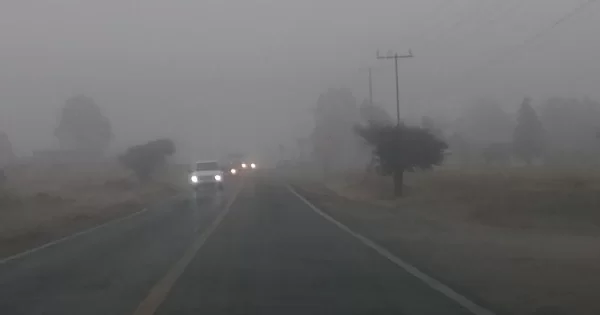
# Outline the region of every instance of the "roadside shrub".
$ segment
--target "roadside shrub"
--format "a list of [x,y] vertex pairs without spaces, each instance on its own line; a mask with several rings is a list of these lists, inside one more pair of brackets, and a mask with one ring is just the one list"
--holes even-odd
[[128,148],[126,152],[122,155],[119,158],[120,163],[133,172],[140,181],[148,181],[158,169],[165,166],[167,158],[168,157],[175,153],[175,147],[173,142],[169,139],[158,139],[142,145],[138,145]]

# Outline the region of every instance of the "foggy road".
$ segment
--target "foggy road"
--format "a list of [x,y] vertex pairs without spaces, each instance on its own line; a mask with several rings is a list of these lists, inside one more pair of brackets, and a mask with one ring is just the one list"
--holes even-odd
[[194,196],[181,196],[128,219],[0,264],[0,314],[473,314],[457,303],[429,286],[318,214],[283,184],[264,178],[248,178],[243,182],[227,188],[222,197],[214,202],[202,201],[196,202]]

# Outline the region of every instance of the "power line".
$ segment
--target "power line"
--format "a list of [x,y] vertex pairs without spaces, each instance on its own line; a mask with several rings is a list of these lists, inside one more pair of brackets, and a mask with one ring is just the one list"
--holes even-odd
[[[490,10],[489,19],[476,19],[482,23],[476,23],[471,31],[467,31],[464,35],[458,37],[447,45],[444,46],[444,49],[455,47],[463,43],[467,43],[468,39],[479,35],[487,31],[489,32],[494,30],[494,26],[504,19],[512,17],[515,13],[520,11],[529,4],[531,4],[533,0],[515,0],[511,2],[507,0],[499,3],[502,4]],[[492,12],[496,9],[502,9],[497,12]],[[491,56],[488,52],[486,55]],[[495,54],[491,54],[492,58]]]
[[[474,10],[480,12],[489,7],[488,14],[480,14],[471,19],[481,23],[476,23],[472,26],[475,28],[470,31],[469,30],[463,35],[455,35],[456,39],[450,42],[446,41],[448,44],[444,46],[444,49],[455,47],[467,42],[470,37],[475,37],[486,31],[491,31],[495,28],[486,27],[495,24],[503,19],[510,18],[517,12],[533,0],[515,0],[511,1],[507,0],[487,4],[496,4],[496,5],[480,7],[479,10]],[[463,15],[463,19],[455,24],[466,23],[470,16],[473,17],[473,14]],[[430,51],[437,46],[429,46],[425,48]],[[449,34],[449,30],[446,30],[446,34],[452,35],[454,34]],[[434,41],[430,41],[426,44],[430,44]]]
[[526,39],[520,44],[508,48],[497,58],[493,58],[484,62],[481,64],[472,67],[464,73],[464,76],[469,76],[475,74],[475,71],[482,67],[489,66],[498,65],[508,60],[509,57],[514,56],[522,49],[526,48],[536,42],[544,36],[545,36],[555,28],[573,17],[592,4],[597,2],[599,0],[588,0],[552,23],[547,27],[539,31]]
[[[439,37],[439,34],[443,33],[447,28],[444,27],[447,22],[447,18],[439,21],[431,28],[430,29],[423,32],[416,38],[415,42],[421,41],[425,40],[424,43],[425,44],[432,42],[432,39],[426,40],[428,35],[433,35],[437,34]],[[456,0],[452,1],[453,0],[448,0],[448,4],[455,3],[456,3]],[[463,9],[463,7],[458,7],[459,9],[459,14]],[[464,13],[463,15],[459,15],[459,18],[464,18]],[[442,32],[436,32],[434,31],[439,31],[438,30]],[[458,6],[454,6],[455,8]]]
[[[474,29],[480,31],[482,30],[485,24],[481,23],[486,21],[486,17],[493,16],[498,12],[502,12],[502,8],[509,4],[510,6],[510,1],[506,0],[497,0],[493,2],[495,3],[491,3],[491,7],[487,8],[482,6],[479,11],[473,14],[473,18],[468,21],[469,24],[473,24]],[[470,34],[469,30],[467,29],[466,35],[460,36],[461,33],[454,33],[458,34],[458,38],[464,38]],[[462,25],[468,25],[466,20]],[[454,35],[455,34],[449,34],[446,37]],[[457,37],[456,35],[452,37]],[[522,1],[524,0],[517,0]]]
[[[441,3],[435,8],[434,9],[431,13],[434,17],[435,16],[449,7],[458,0],[445,0]],[[443,19],[442,21],[438,21],[434,26],[433,28],[426,29],[422,31],[416,36],[411,40],[417,42],[425,38],[425,34],[426,35],[432,30],[434,30],[443,24]]]
[[[592,4],[598,2],[598,0],[588,0],[555,21],[547,27],[541,30],[529,37],[520,44],[509,48],[513,54],[510,53],[500,56],[500,58],[489,60],[477,66],[472,67],[465,72],[461,76],[463,82],[466,76],[467,77],[471,76],[477,73],[476,70],[480,69],[481,67],[493,65],[497,65],[507,60],[506,56],[514,56],[514,52],[522,51],[516,48],[525,48],[530,45],[536,42],[544,36],[546,36],[549,32],[573,17]],[[450,92],[449,86],[446,86],[446,93]],[[459,80],[455,80],[452,82],[459,82]],[[579,79],[574,81],[578,81]]]
[[529,40],[524,43],[524,47],[525,46],[529,45],[535,42],[544,36],[553,29],[571,18],[582,11],[587,7],[592,4],[596,3],[599,0],[587,0],[589,1],[583,3],[577,8],[561,18],[554,23],[548,28],[536,34]]
[[[487,21],[488,26],[489,25],[493,25],[494,24],[502,18],[509,16],[516,12],[520,9],[531,0],[516,0],[516,5],[509,8],[503,12],[499,15]],[[479,31],[481,31],[481,28],[479,28]]]
[[[506,7],[506,10],[500,10],[497,15],[493,15],[491,19],[483,20],[483,23],[475,26],[474,32],[470,32],[463,36],[463,39],[471,36],[475,36],[480,34],[486,30],[489,30],[488,26],[494,26],[498,21],[502,19],[510,16],[521,8],[531,0],[516,0],[512,3],[517,5]],[[509,2],[502,2],[502,4],[508,4],[512,4]],[[502,6],[499,7],[502,8]]]
[[504,55],[499,58],[492,60],[487,63],[491,64],[499,64],[507,60],[505,56],[510,56],[515,54],[521,51],[535,43],[542,38],[548,34],[557,27],[583,11],[585,9],[591,5],[597,2],[599,0],[589,0],[579,5],[577,8],[576,8],[560,18],[553,23],[548,27],[543,29],[532,36],[526,39],[521,44],[512,47],[508,53]]
[[[442,39],[452,32],[471,20],[485,10],[489,2],[479,6],[474,10],[470,11],[465,15],[449,27],[445,29],[440,33],[433,39],[425,43],[425,46],[427,46]],[[493,2],[498,0],[492,0]]]
[[[437,96],[441,97],[452,93],[453,88],[451,87],[454,83],[465,82],[466,79],[479,72],[477,70],[483,67],[493,65],[497,65],[509,59],[510,56],[515,56],[515,52],[523,51],[520,49],[525,49],[535,43],[555,29],[574,17],[599,0],[589,0],[582,3],[574,9],[565,14],[541,30],[528,37],[520,44],[508,47],[508,51],[504,50],[506,53],[496,58],[474,66],[464,72],[449,83],[444,85],[444,90]],[[575,81],[579,81],[584,78],[582,77],[576,79]],[[513,12],[518,9],[512,9],[511,11]],[[523,6],[516,6],[519,8]]]

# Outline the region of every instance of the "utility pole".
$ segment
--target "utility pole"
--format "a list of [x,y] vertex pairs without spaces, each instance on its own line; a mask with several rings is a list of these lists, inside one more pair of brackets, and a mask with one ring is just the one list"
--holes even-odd
[[408,55],[398,55],[398,53],[394,53],[393,55],[389,54],[387,56],[383,56],[379,55],[379,51],[377,51],[377,59],[394,59],[395,67],[395,78],[396,86],[397,116],[397,125],[400,125],[400,116],[399,107],[400,109],[399,100],[399,96],[398,63],[398,59],[401,58],[411,58],[413,57],[412,52],[410,49]]
[[369,68],[369,102],[372,107],[373,103],[373,97],[372,80],[372,70],[370,66]]

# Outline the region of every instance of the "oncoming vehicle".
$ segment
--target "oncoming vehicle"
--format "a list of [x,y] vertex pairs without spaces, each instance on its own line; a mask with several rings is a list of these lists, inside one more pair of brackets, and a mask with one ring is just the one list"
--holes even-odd
[[228,162],[230,163],[226,163],[226,165],[224,168],[224,169],[228,174],[233,175],[237,175],[240,171],[240,164],[238,163],[232,162]]
[[243,155],[239,153],[229,153],[225,159],[225,161],[224,166],[225,164],[224,170],[230,175],[235,175],[239,174],[242,170],[241,166],[242,162]]
[[242,162],[241,164],[241,168],[244,170],[253,170],[257,168],[257,167],[256,163],[252,162]]
[[241,154],[237,153],[228,155],[225,164],[227,165],[226,170],[227,173],[233,175],[241,174],[255,169],[257,168],[257,164],[253,161],[249,161]]
[[189,179],[190,184],[194,187],[195,190],[209,190],[214,191],[215,189],[222,190],[223,186],[224,174],[216,160],[210,160],[208,161],[199,161],[195,163],[194,167],[194,171],[191,172]]

